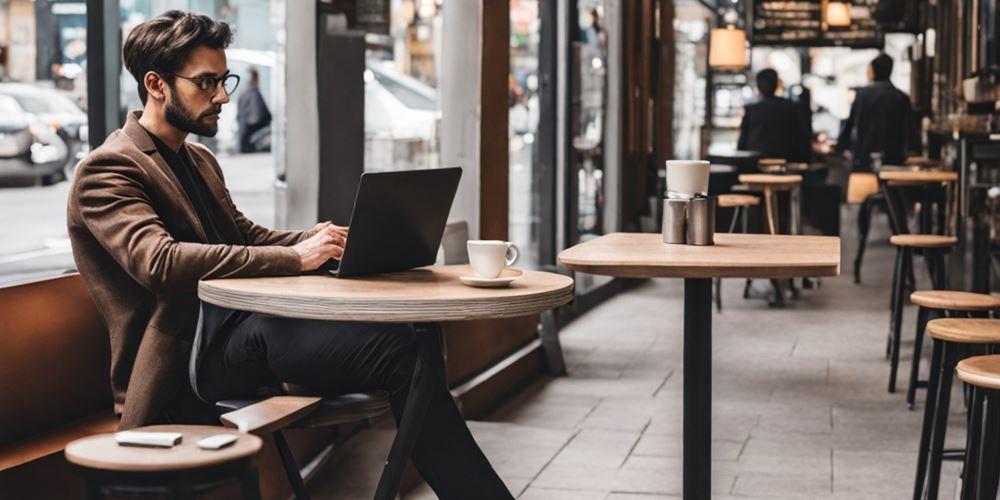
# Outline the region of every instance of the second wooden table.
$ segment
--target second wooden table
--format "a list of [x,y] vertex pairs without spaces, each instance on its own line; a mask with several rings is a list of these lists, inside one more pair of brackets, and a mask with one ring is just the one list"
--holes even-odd
[[613,233],[578,245],[562,252],[559,256],[561,262],[574,271],[628,278],[684,278],[684,300],[683,493],[685,499],[700,500],[711,498],[712,296],[712,278],[782,278],[836,276],[840,268],[840,239],[835,237],[744,234],[715,234],[715,246],[664,245],[660,234],[638,233]]

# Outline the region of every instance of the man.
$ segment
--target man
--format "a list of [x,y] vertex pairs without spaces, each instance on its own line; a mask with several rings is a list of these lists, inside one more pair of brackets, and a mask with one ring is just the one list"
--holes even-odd
[[809,162],[811,158],[811,124],[806,121],[805,115],[796,104],[776,95],[779,84],[777,72],[772,69],[766,69],[759,72],[756,77],[758,91],[761,97],[758,102],[747,105],[741,125],[737,149],[755,151],[759,152],[762,158],[779,158],[791,162]]
[[259,76],[255,68],[249,69],[250,77],[250,87],[240,95],[237,105],[237,120],[239,128],[240,142],[239,149],[241,153],[253,152],[255,148],[250,139],[255,132],[270,124],[272,117],[259,89]]
[[[239,80],[228,71],[225,50],[232,38],[229,26],[204,16],[172,11],[134,27],[123,47],[124,65],[136,79],[144,110],[131,113],[123,129],[114,132],[77,167],[68,205],[68,226],[77,266],[110,330],[112,354],[111,379],[116,413],[120,413],[122,430],[152,423],[218,421],[206,402],[198,399],[188,385],[187,367],[198,320],[197,283],[199,279],[293,274],[314,270],[329,259],[341,257],[348,231],[325,221],[304,232],[274,231],[249,222],[233,205],[215,158],[204,146],[185,142],[187,135],[215,136],[219,114]],[[397,423],[401,419],[417,363],[433,367],[428,373],[443,373],[443,353],[419,349],[410,326],[292,320],[222,309],[205,304],[199,340],[203,340],[198,372],[199,392],[207,401],[252,396],[284,382],[306,386],[323,395],[380,389],[388,391]],[[416,376],[415,393],[428,394],[428,413],[419,430],[411,460],[441,499],[513,498],[474,441],[442,379]]]
[[836,149],[839,153],[851,148],[853,167],[855,171],[872,171],[872,154],[881,155],[882,164],[901,164],[905,161],[907,146],[916,146],[917,140],[907,140],[916,130],[910,101],[908,96],[894,86],[890,81],[893,65],[893,59],[883,52],[872,60],[867,69],[867,74],[870,84],[858,90],[849,115],[839,135]]

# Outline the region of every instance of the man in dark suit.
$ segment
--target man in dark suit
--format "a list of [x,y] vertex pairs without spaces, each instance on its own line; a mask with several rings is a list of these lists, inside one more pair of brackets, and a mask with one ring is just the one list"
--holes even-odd
[[[122,430],[155,423],[219,422],[207,401],[246,398],[284,383],[305,386],[324,396],[363,391],[387,390],[397,423],[411,394],[425,394],[428,408],[411,454],[415,466],[441,499],[509,499],[513,498],[473,439],[443,380],[444,362],[440,347],[422,347],[410,326],[285,319],[199,304],[196,286],[201,279],[299,274],[316,269],[329,259],[341,257],[348,230],[325,221],[306,231],[276,231],[254,224],[235,208],[214,155],[206,147],[185,141],[190,133],[212,138],[217,132],[219,114],[240,80],[228,71],[225,49],[233,38],[229,26],[204,16],[172,11],[134,27],[123,46],[123,63],[136,80],[143,111],[131,112],[123,129],[114,132],[77,167],[68,203],[68,229],[78,269],[107,325],[111,339],[111,386]],[[195,340],[202,345],[197,363],[198,395],[188,383],[188,362]],[[427,368],[427,376],[414,376],[418,366]],[[204,312],[198,337],[199,305]]]
[[858,89],[848,118],[844,124],[838,138],[836,150],[840,152],[850,149],[854,171],[872,171],[872,153],[880,154],[882,164],[901,164],[905,161],[907,148],[917,146],[917,140],[909,139],[915,135],[916,125],[909,97],[890,82],[893,65],[893,58],[881,52],[868,66],[868,78],[871,84]]
[[759,152],[762,158],[778,158],[793,162],[809,162],[811,158],[811,124],[807,122],[806,116],[796,104],[786,99],[776,96],[779,81],[777,73],[772,69],[766,69],[759,72],[756,77],[757,86],[761,97],[759,101],[746,106],[745,113],[741,124],[738,145],[738,150],[749,150]]

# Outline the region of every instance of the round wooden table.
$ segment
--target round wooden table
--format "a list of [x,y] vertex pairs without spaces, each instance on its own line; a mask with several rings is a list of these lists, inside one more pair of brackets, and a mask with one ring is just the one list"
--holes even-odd
[[717,233],[714,246],[664,244],[659,234],[629,233],[612,233],[560,252],[559,261],[574,271],[619,277],[640,278],[684,278],[684,291],[683,474],[683,494],[685,499],[702,500],[711,498],[712,290],[712,278],[783,278],[837,276],[840,268],[840,240],[836,237]]
[[[419,331],[431,331],[437,335],[417,335],[421,349],[427,349],[433,336],[440,343],[438,322],[516,317],[540,313],[572,301],[574,284],[571,278],[553,273],[526,271],[507,288],[475,288],[461,283],[460,276],[475,274],[468,265],[456,266],[428,266],[409,271],[362,277],[341,278],[325,275],[208,280],[199,283],[199,297],[206,302],[227,308],[285,317],[337,321],[358,321],[392,323],[416,323]],[[427,399],[412,391],[387,459],[375,496],[378,500],[395,498],[402,473],[427,409]],[[413,379],[419,378],[422,367],[418,363]]]
[[342,278],[321,275],[213,280],[200,281],[198,293],[201,300],[222,307],[286,317],[323,320],[407,323],[420,323],[515,317],[538,313],[570,302],[573,298],[573,280],[563,275],[527,270],[507,288],[475,288],[461,283],[459,276],[474,274],[468,265],[455,266],[429,266],[409,271],[364,277]]
[[[226,480],[239,480],[242,484],[242,494],[244,499],[260,499],[257,472],[251,460],[262,447],[262,440],[254,435],[214,426],[180,425],[157,425],[133,429],[146,432],[175,432],[183,434],[181,443],[171,448],[155,448],[118,445],[114,433],[101,434],[79,439],[68,444],[65,449],[66,460],[78,467],[84,482],[84,492],[87,500],[103,498],[102,488],[107,487],[139,490],[153,488],[165,490],[173,498],[193,498],[199,489],[207,488]],[[217,434],[234,434],[240,436],[235,443],[217,450],[199,449],[196,444],[200,439]]]

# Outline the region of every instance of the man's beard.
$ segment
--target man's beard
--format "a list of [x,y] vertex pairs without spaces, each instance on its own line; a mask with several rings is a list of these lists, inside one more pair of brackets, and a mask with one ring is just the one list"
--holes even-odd
[[196,118],[187,109],[184,105],[171,96],[167,98],[165,106],[165,118],[171,125],[185,132],[205,137],[214,137],[218,130],[218,122],[210,123],[201,122],[201,118],[221,112],[221,107],[216,108],[209,111]]

